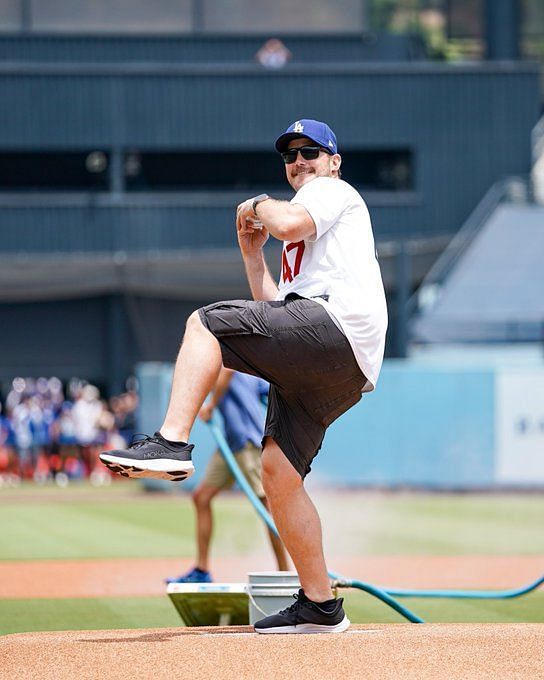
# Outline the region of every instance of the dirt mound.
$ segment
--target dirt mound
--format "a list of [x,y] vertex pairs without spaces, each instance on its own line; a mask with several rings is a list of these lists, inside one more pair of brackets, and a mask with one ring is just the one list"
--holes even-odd
[[15,634],[0,638],[1,677],[17,680],[36,678],[42,680],[132,678],[207,680],[214,678],[225,680],[313,680],[321,678],[344,680],[350,678],[439,680],[504,678],[526,680],[541,678],[544,665],[544,624],[456,624],[391,624],[355,626],[341,635],[256,635],[249,627],[72,632]]

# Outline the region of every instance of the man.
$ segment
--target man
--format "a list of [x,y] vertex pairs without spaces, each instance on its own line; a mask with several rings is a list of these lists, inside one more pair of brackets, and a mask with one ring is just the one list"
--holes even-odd
[[[261,399],[267,398],[269,386],[265,381],[254,376],[238,373],[223,367],[210,397],[200,410],[199,417],[206,422],[210,420],[214,409],[217,408],[222,415],[227,443],[235,455],[237,463],[256,495],[266,504],[265,494],[262,485],[260,444],[262,439],[264,426],[264,415]],[[230,488],[235,480],[222,456],[217,450],[210,460],[203,480],[194,491],[193,496],[197,518],[197,561],[195,567],[179,577],[167,579],[167,583],[204,582],[212,582],[209,567],[209,550],[213,527],[213,519],[211,501],[221,490]],[[269,532],[270,539],[279,571],[289,570],[285,550],[281,542],[273,533]]]
[[[361,393],[374,389],[382,363],[387,322],[385,297],[367,207],[358,192],[340,178],[341,158],[334,133],[327,124],[312,120],[297,120],[276,140],[276,148],[284,159],[287,181],[297,193],[289,203],[261,195],[239,204],[236,219],[238,239],[254,301],[218,302],[191,314],[176,366],[168,412],[160,431],[144,443],[103,458],[105,463],[133,476],[155,474],[180,477],[192,473],[191,446],[186,444],[195,418],[223,363],[227,367],[261,376],[271,384],[263,444],[263,484],[276,526],[297,570],[302,588],[295,603],[285,611],[257,622],[254,629],[262,633],[291,632],[340,632],[350,626],[340,600],[333,599],[323,554],[320,519],[302,484],[319,449],[327,427],[361,398]],[[279,287],[271,278],[262,250],[270,235],[283,242],[282,271]]]

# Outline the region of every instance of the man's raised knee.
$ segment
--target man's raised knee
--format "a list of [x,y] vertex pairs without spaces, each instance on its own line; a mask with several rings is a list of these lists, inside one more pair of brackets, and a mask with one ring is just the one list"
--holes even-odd
[[199,310],[194,310],[187,319],[185,329],[184,340],[191,336],[199,335],[203,333],[211,335],[209,331],[204,324],[200,316]]
[[191,328],[195,327],[196,329],[204,327],[200,317],[199,310],[194,310],[190,315],[187,320],[186,325],[187,331]]

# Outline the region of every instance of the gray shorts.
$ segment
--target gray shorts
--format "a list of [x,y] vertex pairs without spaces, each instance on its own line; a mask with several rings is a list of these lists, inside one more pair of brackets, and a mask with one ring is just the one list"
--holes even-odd
[[269,403],[264,434],[273,438],[303,479],[308,474],[312,460],[320,449],[326,429],[332,422],[359,401],[367,379],[360,370],[348,341],[322,306],[313,300],[291,295],[284,301],[251,301],[239,300],[218,302],[199,309],[201,321],[219,341],[224,365],[234,370],[259,376],[270,383]]

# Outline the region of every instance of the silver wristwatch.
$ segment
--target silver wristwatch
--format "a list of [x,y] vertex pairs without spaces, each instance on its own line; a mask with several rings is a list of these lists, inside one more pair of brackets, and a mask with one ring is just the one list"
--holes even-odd
[[252,209],[255,214],[256,214],[256,208],[259,203],[270,198],[269,194],[263,193],[253,198],[252,205]]

